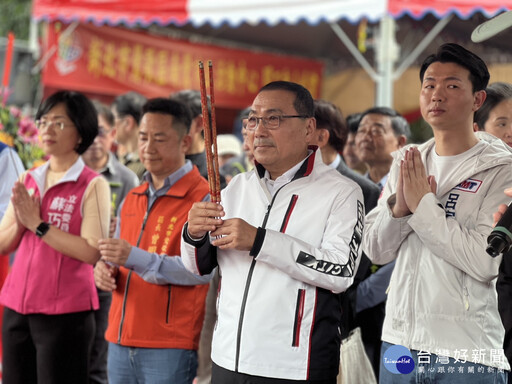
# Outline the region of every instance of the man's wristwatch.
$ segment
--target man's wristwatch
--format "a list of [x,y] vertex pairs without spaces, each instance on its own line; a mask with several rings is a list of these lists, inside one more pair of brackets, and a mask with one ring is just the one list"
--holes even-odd
[[45,222],[41,222],[36,229],[35,234],[40,238],[41,238],[47,233],[50,228],[50,226],[49,224]]

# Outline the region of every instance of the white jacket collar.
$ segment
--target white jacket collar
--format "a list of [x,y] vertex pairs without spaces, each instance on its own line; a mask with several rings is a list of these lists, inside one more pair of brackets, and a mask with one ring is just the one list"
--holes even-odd
[[[85,166],[85,164],[80,155],[75,163],[71,166],[62,178],[56,185],[62,183],[72,181],[77,181],[77,180]],[[29,172],[35,181],[38,186],[41,196],[43,195],[47,171],[49,170],[50,161],[48,161],[41,166],[30,171]]]

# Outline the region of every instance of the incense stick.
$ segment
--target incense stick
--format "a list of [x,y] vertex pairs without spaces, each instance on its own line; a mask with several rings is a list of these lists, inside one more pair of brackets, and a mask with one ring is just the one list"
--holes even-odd
[[[218,168],[214,163],[218,163],[218,157],[216,154],[217,141],[216,134],[216,129],[214,117],[212,113],[212,125],[215,126],[215,132],[213,133],[210,126],[210,121],[208,113],[208,105],[206,85],[203,62],[199,61],[200,90],[201,94],[201,101],[203,120],[203,124],[205,143],[205,147],[210,197],[212,202],[220,203],[220,182]],[[210,90],[213,91],[212,76],[210,74]],[[212,145],[215,149],[215,155],[212,151]],[[212,100],[212,95],[210,95],[210,100]],[[214,113],[214,108],[212,108],[212,112]]]
[[213,164],[215,171],[215,197],[214,202],[220,203],[220,171],[218,158],[217,141],[216,117],[215,110],[214,84],[213,68],[213,64],[211,60],[209,62],[209,70],[210,92],[211,113],[212,119],[211,129],[213,148]]

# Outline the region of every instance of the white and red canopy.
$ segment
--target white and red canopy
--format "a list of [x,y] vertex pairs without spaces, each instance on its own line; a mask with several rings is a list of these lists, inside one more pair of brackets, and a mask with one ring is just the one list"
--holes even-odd
[[[335,60],[347,57],[347,50],[340,50],[341,41],[333,42],[334,33],[328,28],[343,23],[348,31],[347,24],[357,24],[363,19],[381,23],[389,19],[408,19],[423,20],[413,27],[422,37],[429,31],[424,20],[435,18],[440,19],[436,34],[447,24],[453,15],[465,21],[478,12],[488,19],[512,8],[512,0],[238,0],[146,0],[34,0],[32,16],[36,21],[61,22],[68,23],[77,22],[81,25],[143,27],[154,25],[176,27],[181,30],[200,34],[261,47],[277,48],[282,53],[317,59],[332,58],[332,52],[337,53]],[[394,77],[399,76],[392,70],[399,57],[392,57],[395,35],[394,30],[390,33],[381,33],[381,44],[375,48],[375,58],[380,60],[373,74],[367,69],[377,85],[376,104],[391,106]],[[456,40],[469,40],[470,32],[466,28],[471,24],[468,19],[465,31],[460,31]],[[402,36],[411,34],[411,27],[401,28]],[[506,44],[507,39],[495,40],[495,44]],[[401,57],[401,66],[415,59],[405,60]],[[342,41],[354,55],[350,48],[351,42]],[[424,41],[433,39],[429,32]],[[415,48],[410,57],[420,53]],[[283,28],[294,30],[283,34]],[[365,62],[363,58],[358,60],[365,68]],[[327,28],[328,36],[320,34]],[[261,37],[258,42],[254,41],[255,35]],[[354,37],[355,26],[350,26]],[[258,26],[257,32],[252,26]],[[425,45],[422,41],[418,46]]]
[[69,21],[91,22],[97,25],[107,25],[147,26],[153,24],[165,26],[171,24],[176,25],[191,24],[195,26],[209,25],[216,26],[227,24],[234,27],[243,23],[256,24],[263,22],[272,25],[280,23],[294,24],[303,21],[313,25],[323,21],[329,22],[347,20],[354,23],[363,18],[376,21],[388,14],[395,18],[407,15],[419,20],[429,13],[441,18],[450,14],[455,14],[464,19],[468,18],[478,11],[491,18],[501,12],[512,8],[512,0],[243,0],[235,2],[231,0],[151,0],[147,1],[135,0],[33,0],[33,17],[38,20],[71,22]]

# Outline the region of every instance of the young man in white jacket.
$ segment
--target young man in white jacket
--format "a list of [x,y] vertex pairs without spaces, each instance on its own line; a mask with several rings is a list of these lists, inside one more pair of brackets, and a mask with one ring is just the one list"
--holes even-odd
[[268,84],[260,90],[252,105],[247,124],[248,142],[258,164],[253,171],[236,175],[222,192],[222,205],[211,203],[196,203],[190,211],[187,227],[183,230],[182,257],[185,267],[198,274],[204,274],[219,265],[221,279],[218,297],[218,318],[212,342],[212,384],[265,383],[335,384],[339,363],[341,305],[338,293],[351,286],[360,258],[360,246],[364,215],[363,197],[359,186],[322,162],[321,154],[314,148],[307,148],[315,129],[313,98],[305,88],[295,83],[280,81]]
[[498,312],[495,286],[501,257],[491,258],[486,252],[486,239],[492,229],[493,213],[498,205],[508,201],[502,190],[512,183],[512,153],[502,141],[489,135],[473,132],[473,113],[482,105],[489,76],[485,63],[478,57],[457,44],[445,44],[423,62],[420,73],[421,84],[420,105],[423,118],[432,126],[434,138],[418,147],[408,146],[395,153],[389,179],[378,205],[367,217],[363,249],[375,263],[386,263],[397,259],[390,283],[383,332],[382,363],[379,383],[506,383],[505,370],[510,369],[502,350],[504,331]]

